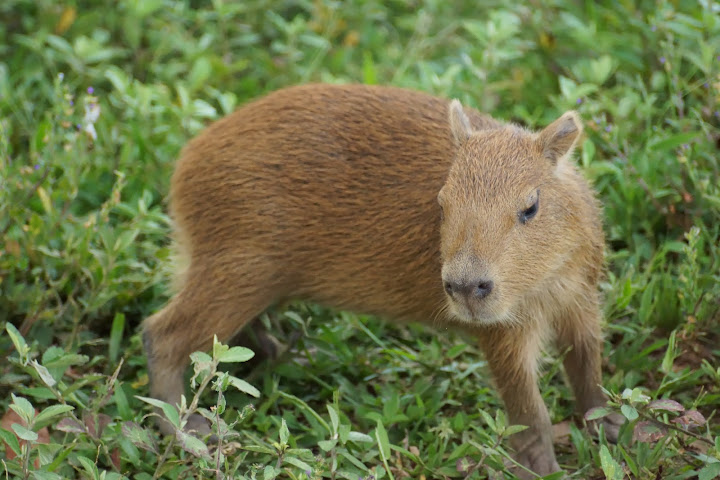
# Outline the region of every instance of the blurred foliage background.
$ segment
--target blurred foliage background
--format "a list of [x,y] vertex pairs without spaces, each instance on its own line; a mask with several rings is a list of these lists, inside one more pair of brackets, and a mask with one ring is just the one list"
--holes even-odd
[[[631,446],[631,427],[619,446],[598,445],[573,424],[559,451],[561,462],[578,478],[684,478],[720,474],[717,412],[720,390],[720,8],[715,1],[541,1],[501,2],[277,0],[123,0],[102,5],[93,1],[3,0],[0,11],[0,320],[14,325],[27,342],[27,352],[18,352],[17,336],[1,336],[0,411],[7,412],[15,394],[29,399],[35,408],[69,405],[107,417],[104,434],[81,431],[53,430],[50,447],[34,443],[21,452],[29,461],[3,464],[8,471],[28,476],[36,458],[39,478],[96,474],[173,475],[173,468],[190,468],[191,475],[208,474],[206,459],[172,447],[165,457],[121,436],[123,421],[146,426],[138,395],[147,395],[145,364],[136,327],[167,300],[168,232],[165,197],[173,164],[182,145],[209,123],[253,98],[284,86],[309,82],[360,82],[404,86],[460,100],[499,118],[538,129],[572,107],[581,113],[588,133],[576,158],[604,201],[609,276],[604,284],[606,322],[606,388],[616,393],[637,387],[652,399],[672,398],[708,419],[696,426],[714,447],[701,449],[677,432]],[[304,335],[282,361],[260,370],[239,370],[262,390],[253,414],[242,409],[250,399],[228,396],[228,411],[244,412],[240,443],[258,448],[242,451],[233,473],[251,478],[356,478],[367,475],[421,478],[477,478],[502,469],[502,430],[481,428],[498,406],[476,347],[451,334],[413,326],[404,327],[297,303],[265,317],[285,340],[300,330]],[[555,422],[571,417],[571,397],[558,372],[559,360],[554,355],[543,378],[543,390]],[[329,401],[341,424],[370,434],[371,442],[323,447],[328,432],[312,413],[323,417]],[[312,452],[302,468],[286,462],[272,443],[280,431],[286,445]],[[58,385],[48,386],[29,361],[51,364]],[[645,413],[642,399],[627,396],[617,401]],[[100,398],[91,385],[104,381],[109,392]]]

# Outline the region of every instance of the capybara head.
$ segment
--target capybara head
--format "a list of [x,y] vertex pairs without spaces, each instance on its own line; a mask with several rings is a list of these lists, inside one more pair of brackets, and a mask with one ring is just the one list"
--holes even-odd
[[457,145],[457,153],[438,199],[442,212],[441,242],[442,280],[447,295],[449,311],[458,320],[474,324],[516,323],[522,321],[516,314],[517,306],[535,292],[550,291],[544,283],[553,280],[579,246],[575,233],[581,220],[576,205],[579,197],[572,189],[577,187],[571,180],[569,157],[583,129],[575,112],[567,112],[539,133],[533,133],[512,125],[490,130],[474,131],[459,102],[455,100],[449,106],[450,129]]

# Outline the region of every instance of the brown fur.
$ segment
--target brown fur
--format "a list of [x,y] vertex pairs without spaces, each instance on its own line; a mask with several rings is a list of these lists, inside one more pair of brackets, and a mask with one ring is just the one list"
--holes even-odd
[[[550,419],[537,387],[537,362],[547,339],[555,337],[561,350],[570,349],[564,364],[581,412],[605,402],[600,385],[601,332],[597,285],[603,261],[603,235],[596,198],[568,158],[582,130],[577,115],[570,111],[538,134],[504,124],[452,102],[408,90],[386,87],[310,85],[281,90],[253,102],[207,128],[184,149],[172,179],[171,204],[177,246],[188,265],[178,276],[178,292],[164,309],[146,321],[144,334],[154,397],[177,403],[183,391],[182,375],[192,351],[208,348],[214,334],[225,341],[274,303],[297,298],[395,320],[455,325],[477,335],[512,422],[531,426],[511,439],[520,462],[544,475],[558,468],[552,448]],[[490,281],[493,287],[486,298],[445,294],[444,284],[474,287],[478,281]],[[523,224],[518,216],[533,205],[540,192],[537,215]],[[605,425],[616,436],[617,421]]]

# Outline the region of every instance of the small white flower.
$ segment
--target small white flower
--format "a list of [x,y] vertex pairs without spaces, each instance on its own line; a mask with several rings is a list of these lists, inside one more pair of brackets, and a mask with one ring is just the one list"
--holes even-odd
[[100,113],[100,106],[96,103],[93,102],[85,104],[85,112],[83,120],[83,129],[93,140],[97,140],[97,135],[96,131],[94,127],[94,123],[98,120]]

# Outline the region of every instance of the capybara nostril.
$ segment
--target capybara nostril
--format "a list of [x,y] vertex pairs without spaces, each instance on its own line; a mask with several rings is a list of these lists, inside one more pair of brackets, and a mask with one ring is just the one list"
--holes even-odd
[[478,283],[473,293],[476,298],[482,299],[488,296],[492,291],[494,287],[494,282],[490,280],[483,280]]

